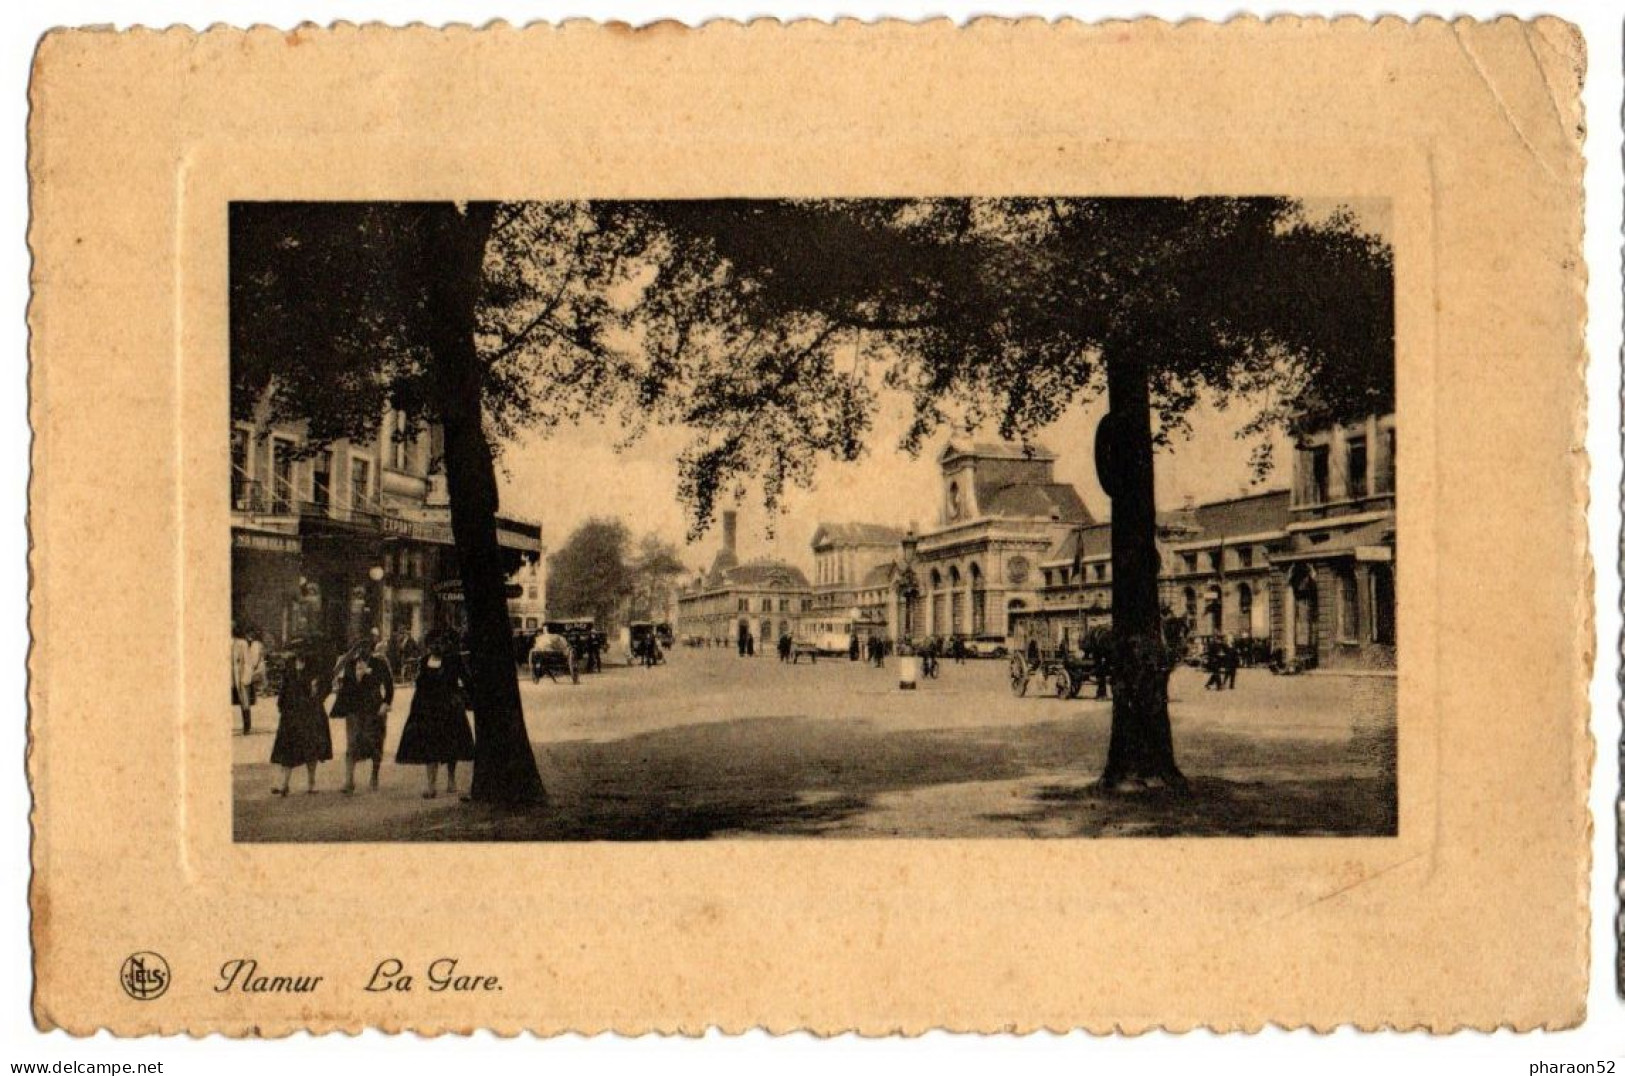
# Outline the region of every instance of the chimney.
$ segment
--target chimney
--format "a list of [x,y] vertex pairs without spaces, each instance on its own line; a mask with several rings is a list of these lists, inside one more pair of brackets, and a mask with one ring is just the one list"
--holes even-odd
[[722,551],[733,555],[736,551],[737,523],[737,512],[733,510],[725,510],[722,514]]

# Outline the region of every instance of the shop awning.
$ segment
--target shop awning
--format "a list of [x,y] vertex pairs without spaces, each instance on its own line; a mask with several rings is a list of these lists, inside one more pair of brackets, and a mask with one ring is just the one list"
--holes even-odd
[[539,524],[499,516],[496,521],[498,543],[501,547],[527,553],[539,554],[542,550],[541,528]]

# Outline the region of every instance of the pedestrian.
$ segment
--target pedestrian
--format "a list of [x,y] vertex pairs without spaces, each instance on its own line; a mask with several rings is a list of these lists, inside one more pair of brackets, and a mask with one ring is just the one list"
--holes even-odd
[[967,652],[967,647],[963,636],[955,635],[952,643],[954,660],[956,664],[964,664]]
[[1234,691],[1240,662],[1240,655],[1239,650],[1232,641],[1227,640],[1224,645],[1222,660],[1224,687]]
[[252,709],[254,702],[249,644],[246,631],[240,624],[234,623],[231,649],[232,671],[232,704],[239,710],[242,733],[245,737],[252,732]]
[[1040,659],[1040,649],[1038,640],[1036,635],[1029,635],[1026,645],[1026,662],[1029,668],[1035,668],[1039,665]]
[[468,704],[467,682],[459,661],[447,655],[443,643],[437,638],[432,638],[418,674],[413,698],[397,751],[396,762],[400,764],[421,764],[425,766],[426,787],[421,796],[429,799],[436,798],[439,767],[446,766],[446,791],[449,796],[457,794],[456,771],[458,762],[474,759],[474,740],[467,716]]
[[248,678],[251,705],[256,702],[259,695],[265,693],[268,680],[267,667],[265,657],[266,649],[263,633],[256,627],[250,626],[247,633],[248,647]]
[[346,780],[340,791],[347,795],[355,792],[355,769],[358,762],[371,761],[369,788],[377,791],[389,710],[394,696],[393,674],[375,643],[370,648],[364,643],[351,649],[338,678],[332,716],[346,719]]
[[737,633],[737,646],[738,656],[742,658],[746,656],[747,652],[748,629],[741,623]]
[[1111,673],[1111,636],[1101,629],[1094,637],[1093,642],[1096,688],[1095,699],[1100,700],[1108,698],[1108,683]]
[[325,673],[309,653],[302,649],[294,652],[289,658],[278,694],[279,722],[270,757],[273,764],[283,767],[281,785],[272,790],[274,795],[288,796],[292,771],[301,765],[306,769],[308,794],[316,794],[315,780],[317,764],[334,758],[328,716],[322,706],[328,688]]
[[778,653],[781,663],[790,663],[793,645],[793,641],[790,633],[786,631],[781,633],[778,642]]
[[848,656],[850,661],[856,662],[859,657],[859,641],[855,631],[849,635]]
[[1204,690],[1223,690],[1223,674],[1222,641],[1216,638],[1210,638],[1206,644],[1204,656],[1204,668],[1208,675],[1204,685]]

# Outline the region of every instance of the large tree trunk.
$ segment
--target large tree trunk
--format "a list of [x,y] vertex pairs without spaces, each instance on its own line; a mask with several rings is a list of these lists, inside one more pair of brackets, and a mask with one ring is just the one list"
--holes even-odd
[[1113,425],[1110,458],[1114,474],[1100,477],[1111,494],[1112,608],[1114,645],[1112,730],[1101,785],[1109,790],[1126,791],[1150,787],[1184,787],[1186,782],[1174,759],[1166,686],[1173,662],[1163,639],[1158,591],[1159,560],[1156,548],[1155,491],[1149,384],[1146,362],[1129,344],[1107,350],[1108,402]]
[[430,291],[438,321],[434,359],[453,532],[470,636],[471,673],[476,739],[471,798],[480,801],[517,803],[542,801],[544,792],[523,717],[506,598],[506,581],[496,528],[498,496],[492,449],[483,429],[481,372],[474,344],[475,315],[485,249],[496,207],[488,203],[471,203],[460,213],[448,206],[433,206],[427,221]]

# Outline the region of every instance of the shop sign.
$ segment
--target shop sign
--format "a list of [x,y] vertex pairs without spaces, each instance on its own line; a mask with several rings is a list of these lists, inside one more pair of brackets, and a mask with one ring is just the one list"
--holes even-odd
[[[447,580],[435,584],[433,588],[437,596],[444,600],[451,601],[460,601],[465,600],[461,580]],[[505,588],[505,597],[509,600],[521,598],[525,592],[522,584],[508,583]]]
[[453,539],[449,525],[441,523],[403,519],[398,517],[384,516],[381,521],[384,532],[430,543],[452,544]]
[[233,548],[283,553],[298,553],[302,550],[299,538],[295,536],[248,532],[233,530]]

